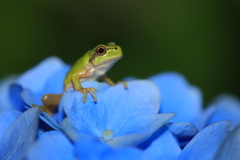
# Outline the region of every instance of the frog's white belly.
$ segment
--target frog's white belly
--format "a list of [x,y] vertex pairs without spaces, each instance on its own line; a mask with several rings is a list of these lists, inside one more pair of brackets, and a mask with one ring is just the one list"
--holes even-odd
[[105,63],[103,64],[95,67],[91,65],[86,66],[85,69],[89,71],[87,72],[91,72],[91,74],[85,78],[81,78],[80,80],[81,82],[86,81],[96,80],[100,78],[102,76],[112,67],[115,62],[116,61],[111,61],[107,63]]

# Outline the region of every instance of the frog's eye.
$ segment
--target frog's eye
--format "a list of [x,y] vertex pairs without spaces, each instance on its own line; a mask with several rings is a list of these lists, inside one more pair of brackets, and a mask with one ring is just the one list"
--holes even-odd
[[96,51],[97,55],[102,56],[106,53],[107,50],[104,46],[100,46],[96,48]]

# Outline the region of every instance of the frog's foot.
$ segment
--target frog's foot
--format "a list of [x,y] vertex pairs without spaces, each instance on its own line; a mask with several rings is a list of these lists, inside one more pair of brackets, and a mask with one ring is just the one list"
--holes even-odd
[[38,105],[32,104],[33,107],[39,107],[41,109],[39,110],[45,112],[51,116],[53,116],[53,113],[48,110],[47,107],[47,106],[42,105]]
[[118,81],[117,84],[122,83],[125,89],[129,88],[128,87],[127,83],[124,81]]
[[82,101],[84,103],[86,103],[87,93],[89,92],[93,97],[95,102],[96,101],[97,101],[96,95],[92,92],[95,92],[97,90],[94,88],[83,88],[76,90],[79,91],[83,93],[84,95],[84,97]]

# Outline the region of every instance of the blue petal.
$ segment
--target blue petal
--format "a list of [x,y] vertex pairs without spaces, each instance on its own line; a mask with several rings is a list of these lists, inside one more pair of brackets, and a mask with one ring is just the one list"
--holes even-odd
[[66,137],[65,135],[58,131],[53,132],[47,133],[46,134],[46,135],[38,140],[30,149],[27,155],[27,160],[76,160],[76,158],[74,156],[74,147]]
[[23,89],[20,85],[16,84],[11,84],[9,90],[9,98],[14,106],[14,108],[21,111],[25,111],[26,109],[24,107],[24,103],[20,95],[21,95],[21,93]]
[[176,123],[169,123],[165,124],[165,125],[172,134],[177,138],[179,142],[181,147],[185,146],[198,132],[198,130],[193,124],[185,122],[179,123],[180,122]]
[[88,139],[84,139],[84,140],[77,141],[75,145],[76,153],[79,159],[84,160],[111,160],[113,155],[112,155],[114,151],[112,148],[101,142],[93,140]]
[[217,108],[215,112],[212,116],[208,122],[208,124],[210,124],[217,121],[224,120],[230,120],[232,123],[231,130],[237,126],[239,123],[240,125],[240,117],[239,119],[240,111],[240,101],[236,98],[230,95],[221,95],[223,96],[219,96],[213,105],[215,105]]
[[239,125],[229,134],[222,144],[216,155],[215,159],[218,160],[239,160],[240,158],[240,153],[239,155],[240,147],[240,125]]
[[169,123],[165,124],[165,125],[172,134],[177,137],[180,138],[192,137],[196,135],[198,132],[198,130],[193,124],[185,122],[181,122],[183,123]]
[[167,73],[160,74],[150,77],[149,79],[153,81],[156,84],[160,90],[161,96],[161,108],[160,112],[163,113],[176,112],[177,116],[170,121],[175,122],[189,122],[194,123],[195,117],[199,115],[201,111],[202,105],[202,96],[200,90],[197,88],[189,85],[184,77],[179,74],[173,72],[169,72]]
[[151,143],[151,144],[144,152],[150,156],[155,160],[163,159],[172,160],[177,160],[181,152],[181,150],[178,144],[178,143],[172,134],[166,127],[162,127],[159,132],[160,133],[161,131],[161,133],[157,139]]
[[0,111],[2,111],[10,109],[15,109],[15,108],[9,97],[9,91],[10,93],[9,89],[11,84],[15,81],[16,77],[17,76],[9,76],[5,78],[0,81],[0,98],[1,96],[0,103]]
[[208,122],[209,120],[216,111],[217,107],[214,105],[210,105],[212,106],[209,106],[203,110],[201,114],[197,117],[196,118],[194,124],[199,130],[203,129],[207,124],[208,126]]
[[78,141],[75,146],[76,146],[76,152],[79,159],[84,160],[128,160],[150,160],[150,158],[141,151],[134,148],[123,148],[118,150],[114,150],[110,147],[103,143],[98,141],[94,141],[89,139],[85,139],[85,140]]
[[211,160],[213,159],[223,140],[224,140],[228,133],[228,129],[230,128],[231,123],[228,121],[222,121],[211,124],[198,133],[187,145],[183,150],[179,158],[179,160],[195,160],[197,156],[198,157],[202,157],[200,158],[206,160]]
[[16,120],[13,123],[8,129],[2,138],[0,147],[0,159],[22,159],[25,154],[25,153],[33,141],[35,139],[38,125],[39,108],[33,108],[31,109],[26,111]]
[[0,141],[2,137],[11,124],[22,114],[20,111],[14,110],[10,110],[8,111],[0,112],[0,124],[1,128],[0,133]]
[[116,151],[115,153],[114,160],[151,160],[153,159],[148,156],[148,155],[141,151],[137,149],[133,148],[123,148],[121,149]]
[[[37,98],[30,90],[24,89],[21,94],[23,100],[26,104],[25,107],[27,108],[31,108],[32,106],[32,104],[41,104],[40,101],[41,100]],[[55,119],[46,113],[41,111],[40,114],[40,118],[46,123],[53,128],[57,130],[62,130],[61,126],[59,125]],[[37,108],[39,107],[35,107],[33,108]]]
[[[39,93],[46,89],[45,87],[47,79],[48,81],[49,79],[49,78],[53,77],[56,72],[57,74],[60,70],[64,70],[64,68],[68,67],[67,65],[58,58],[56,57],[50,57],[38,64],[38,65],[27,71],[23,74],[17,79],[16,83],[22,86],[22,88],[29,89],[34,93]],[[62,81],[61,88],[63,84],[63,82]],[[55,79],[57,83],[57,79]]]

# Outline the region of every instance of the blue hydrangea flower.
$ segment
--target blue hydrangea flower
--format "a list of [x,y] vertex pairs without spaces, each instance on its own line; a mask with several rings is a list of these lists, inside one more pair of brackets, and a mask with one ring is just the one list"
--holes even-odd
[[22,113],[16,110],[5,111],[0,113],[0,124],[1,128],[0,133],[0,159],[12,160],[15,159],[22,159],[31,145],[34,140],[35,140],[38,124],[39,109],[37,108],[33,108],[21,114]]
[[[113,146],[121,147],[124,146],[132,146],[138,144],[149,137],[155,131],[168,121],[175,116],[175,113],[158,114],[160,99],[159,92],[155,85],[152,82],[144,80],[130,81],[126,90],[121,83],[115,86],[110,86],[104,83],[92,82],[87,82],[83,83],[83,87],[93,87],[97,89],[96,95],[98,100],[97,102],[93,102],[93,98],[89,93],[86,103],[82,103],[83,95],[81,92],[69,90],[63,94],[61,105],[67,116],[64,123],[67,128],[65,132],[69,132],[69,125],[77,131],[74,135],[74,140],[78,134],[80,139],[82,138],[91,136],[101,140]],[[73,132],[68,135],[73,136]]]
[[[5,80],[0,83],[0,96],[5,98],[0,101],[0,110],[6,110],[14,108],[20,111],[8,111],[0,113],[0,123],[1,127],[0,136],[0,158],[13,159],[16,157],[24,157],[24,159],[76,159],[76,157],[83,159],[151,159],[155,160],[160,159],[196,159],[197,156],[207,160],[224,159],[239,159],[238,151],[240,146],[239,139],[240,126],[239,125],[239,99],[226,95],[218,97],[206,110],[202,106],[202,98],[201,91],[196,87],[188,84],[185,78],[178,73],[170,72],[160,74],[150,77],[150,81],[146,80],[136,80],[130,79],[128,83],[129,88],[125,89],[121,83],[112,87],[104,83],[99,83],[94,81],[84,82],[82,87],[93,87],[97,89],[96,95],[99,101],[94,102],[93,97],[89,94],[87,98],[87,103],[82,103],[83,94],[72,89],[68,90],[64,95],[58,108],[53,117],[50,116],[44,112],[40,112],[40,118],[47,123],[42,130],[43,123],[38,124],[39,109],[36,107],[32,108],[31,104],[41,104],[40,100],[42,95],[48,93],[61,93],[63,89],[63,78],[70,67],[56,57],[50,57],[42,62],[38,65],[18,77],[11,77]],[[47,130],[55,129],[60,131],[46,132],[48,126],[52,127]],[[36,134],[38,128],[38,139],[32,146]],[[30,109],[22,113],[24,106]],[[228,121],[220,121],[225,119],[230,120],[233,125]],[[176,112],[178,116],[174,117],[175,114],[170,112]],[[14,148],[12,151],[8,148]],[[170,120],[170,123],[165,123]]]

